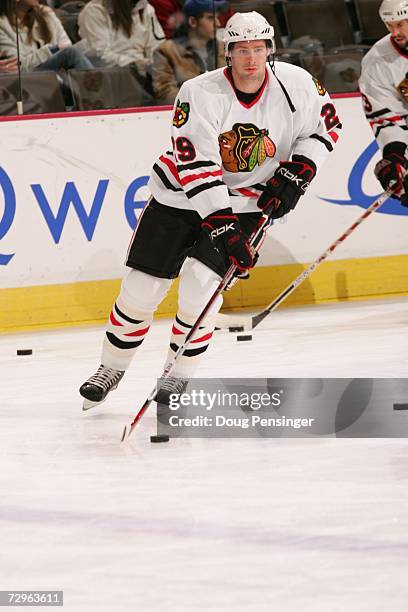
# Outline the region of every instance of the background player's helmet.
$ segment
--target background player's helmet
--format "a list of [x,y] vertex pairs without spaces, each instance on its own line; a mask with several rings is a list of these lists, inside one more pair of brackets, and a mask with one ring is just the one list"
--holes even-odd
[[225,48],[225,55],[229,57],[229,48],[232,43],[244,41],[261,40],[269,41],[273,53],[275,52],[274,29],[263,16],[253,11],[245,13],[236,13],[228,20],[223,33],[223,40]]
[[408,19],[408,0],[384,0],[380,6],[379,10],[379,14],[381,18],[384,23],[388,23]]

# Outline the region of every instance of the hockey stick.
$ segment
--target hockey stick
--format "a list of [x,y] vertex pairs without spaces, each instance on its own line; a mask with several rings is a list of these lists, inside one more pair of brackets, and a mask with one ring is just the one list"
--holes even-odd
[[217,319],[217,328],[226,328],[230,331],[249,331],[255,328],[273,311],[301,284],[312,274],[315,270],[346,238],[350,236],[361,223],[375,211],[379,209],[384,203],[393,193],[393,189],[389,188],[373,202],[359,218],[335,241],[305,270],[262,311],[256,315],[237,318],[231,317],[224,315]]
[[16,38],[17,63],[18,77],[18,92],[17,105],[16,103],[17,109],[17,114],[21,116],[24,112],[23,108],[22,91],[22,82],[21,67],[20,46],[19,35],[20,37],[19,26],[19,22],[17,10],[17,0],[15,0],[14,3],[15,18]]
[[[183,353],[206,316],[217,298],[231,280],[237,268],[236,264],[232,264],[229,268],[195,322],[187,334],[183,342],[179,347],[172,358],[167,365],[160,378],[160,382],[169,377],[178,359]],[[155,387],[148,396],[131,423],[125,426],[121,440],[123,442],[130,436],[138,422],[146,411],[156,396],[160,384],[156,383]],[[261,217],[257,226],[249,240],[249,245],[253,247],[259,237],[271,219],[264,213]]]

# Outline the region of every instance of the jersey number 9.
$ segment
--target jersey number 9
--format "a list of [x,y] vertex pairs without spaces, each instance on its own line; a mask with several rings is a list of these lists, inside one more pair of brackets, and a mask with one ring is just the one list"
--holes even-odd
[[187,138],[183,137],[179,137],[175,140],[173,139],[173,149],[175,150],[175,154],[178,161],[183,162],[188,162],[194,160],[196,156],[196,152],[193,144]]

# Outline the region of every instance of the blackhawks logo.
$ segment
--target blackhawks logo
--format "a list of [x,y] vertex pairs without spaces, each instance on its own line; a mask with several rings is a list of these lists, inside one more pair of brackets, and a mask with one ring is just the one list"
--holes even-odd
[[180,100],[178,100],[176,106],[173,119],[173,127],[179,128],[186,124],[188,120],[190,111],[190,104],[184,102],[180,103]]
[[317,78],[313,77],[312,76],[313,81],[320,96],[324,96],[326,94],[326,90],[323,85],[319,82]]
[[269,131],[266,129],[259,129],[253,124],[234,124],[232,130],[222,133],[218,138],[223,167],[230,172],[252,172],[258,164],[260,167],[265,161],[267,157],[274,157],[276,150],[276,146],[269,137]]

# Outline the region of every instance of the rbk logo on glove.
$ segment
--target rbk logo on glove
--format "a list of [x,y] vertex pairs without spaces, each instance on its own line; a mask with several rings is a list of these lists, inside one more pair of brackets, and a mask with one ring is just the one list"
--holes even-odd
[[235,227],[233,222],[228,224],[224,226],[222,226],[211,231],[210,235],[213,240],[224,233],[228,232],[229,231],[235,231]]
[[300,155],[293,155],[292,161],[282,161],[271,180],[267,182],[267,186],[258,199],[257,205],[261,210],[265,212],[273,219],[277,219],[283,216],[295,208],[299,199],[305,192],[316,173],[316,166],[312,160]]
[[[294,182],[304,193],[309,186],[311,178],[308,180],[299,175],[294,173],[282,163],[279,167],[276,172],[277,175],[281,175],[288,180]],[[273,184],[273,178],[271,182]]]

